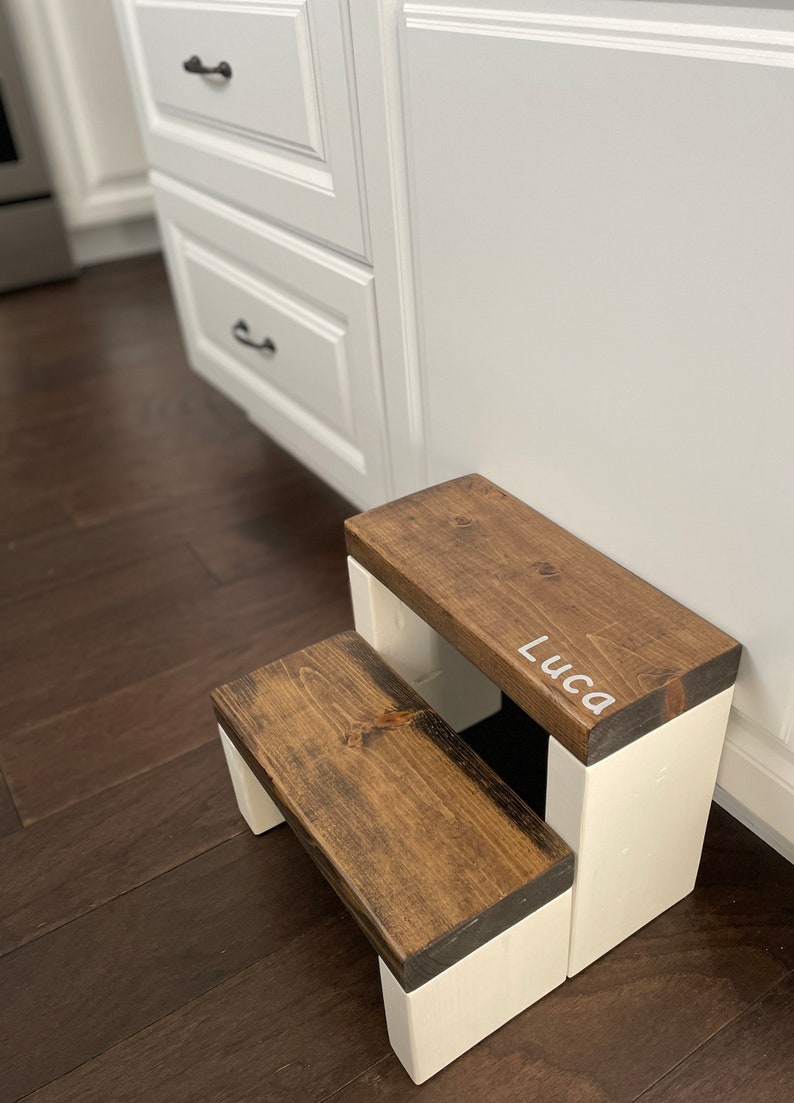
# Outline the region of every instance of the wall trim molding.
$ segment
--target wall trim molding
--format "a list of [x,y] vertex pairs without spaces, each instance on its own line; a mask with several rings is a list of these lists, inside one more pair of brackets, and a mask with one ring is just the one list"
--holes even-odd
[[161,245],[157,224],[153,217],[136,220],[95,226],[85,226],[71,230],[69,236],[72,255],[79,268],[159,252]]
[[791,840],[780,834],[759,818],[719,785],[717,785],[714,792],[713,801],[722,808],[770,846],[788,861],[794,864],[794,844]]
[[490,11],[474,7],[443,7],[431,4],[405,4],[406,27],[412,29],[522,39],[561,44],[689,57],[788,68],[794,67],[794,32],[766,29],[673,22],[537,12]]
[[790,861],[794,862],[794,756],[788,746],[734,708],[731,714],[714,795],[714,800]]

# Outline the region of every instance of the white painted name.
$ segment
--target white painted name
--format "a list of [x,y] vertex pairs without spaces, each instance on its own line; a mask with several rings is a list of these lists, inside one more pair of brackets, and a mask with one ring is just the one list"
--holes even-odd
[[[598,716],[605,709],[615,703],[616,699],[609,694],[595,691],[584,694],[581,698],[581,705]],[[565,663],[555,666],[562,659],[558,653],[541,662],[541,671],[556,681],[564,674],[573,669],[572,664]],[[562,684],[563,689],[571,695],[580,695],[579,684],[593,690],[594,682],[587,674],[575,673],[565,678]],[[518,652],[534,664],[538,658],[531,652],[550,639],[546,634],[518,648]]]

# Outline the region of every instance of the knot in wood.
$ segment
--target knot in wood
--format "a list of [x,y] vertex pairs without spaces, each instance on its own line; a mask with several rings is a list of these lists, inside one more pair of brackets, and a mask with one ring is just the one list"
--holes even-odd
[[384,712],[369,724],[359,722],[351,724],[350,728],[343,738],[343,745],[353,749],[363,747],[374,738],[386,731],[400,727],[411,723],[422,715],[422,710],[411,709],[413,710],[392,710]]

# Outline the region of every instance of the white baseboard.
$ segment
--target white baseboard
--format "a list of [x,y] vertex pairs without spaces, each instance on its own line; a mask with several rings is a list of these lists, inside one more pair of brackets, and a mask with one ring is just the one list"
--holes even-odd
[[78,268],[160,251],[161,245],[157,224],[153,217],[132,221],[85,227],[71,230],[69,235],[72,254]]
[[717,803],[790,861],[794,863],[794,756],[787,746],[734,710],[729,724],[714,796]]

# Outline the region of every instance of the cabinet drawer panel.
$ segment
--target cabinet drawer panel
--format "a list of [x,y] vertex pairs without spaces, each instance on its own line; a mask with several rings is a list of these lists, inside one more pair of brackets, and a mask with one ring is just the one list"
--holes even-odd
[[154,172],[153,183],[168,263],[192,366],[247,411],[251,419],[354,502],[365,507],[388,498],[383,410],[372,271]]
[[[131,62],[144,123],[148,154],[153,166],[238,204],[365,258],[367,252],[354,120],[355,112],[341,8],[324,0],[118,0],[125,45]],[[190,69],[228,67],[223,74],[187,71],[186,61]]]
[[[225,131],[238,132],[259,140],[294,147],[322,159],[322,144],[306,5],[252,11],[250,6],[220,10],[214,5],[179,6],[160,4],[140,6],[138,18],[142,48],[146,59],[152,97],[160,113],[174,115]],[[194,57],[210,68],[224,62],[230,66],[231,76],[197,74],[184,69],[184,61]]]
[[354,436],[350,398],[345,325],[294,291],[284,288],[265,276],[257,277],[186,237],[183,243],[184,271],[195,301],[199,343],[236,359],[239,365],[312,412],[320,420],[349,439]]

